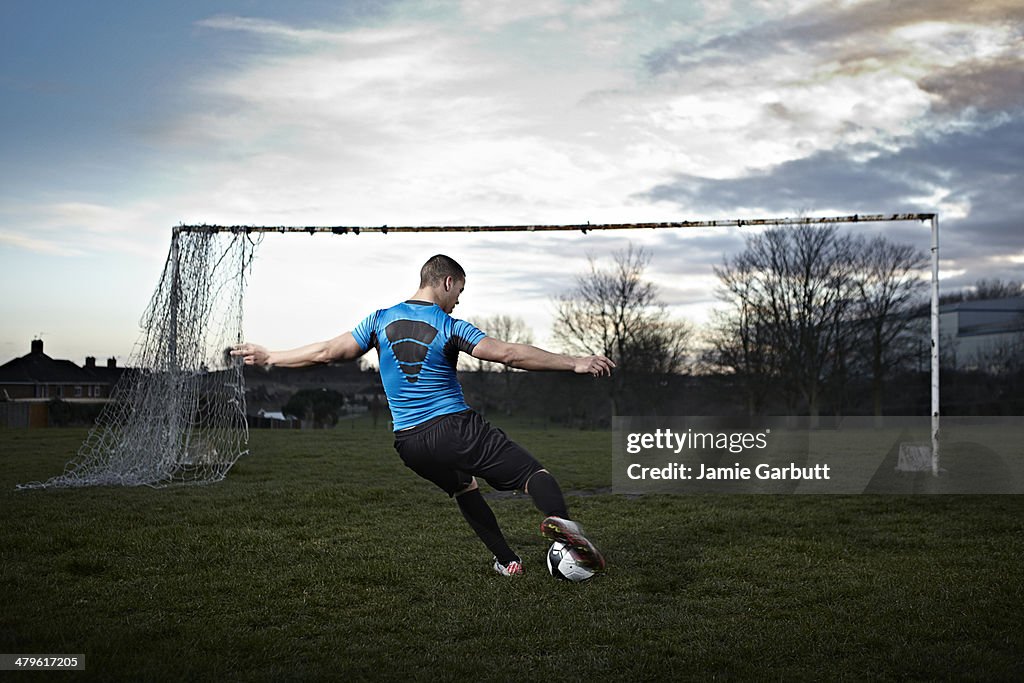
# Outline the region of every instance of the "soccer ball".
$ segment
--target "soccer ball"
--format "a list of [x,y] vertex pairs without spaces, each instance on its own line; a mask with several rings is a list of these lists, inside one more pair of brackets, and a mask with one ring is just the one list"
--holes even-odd
[[581,582],[594,577],[594,572],[579,564],[577,553],[569,546],[560,541],[555,541],[550,547],[547,553],[547,567],[552,576],[558,579],[574,582]]

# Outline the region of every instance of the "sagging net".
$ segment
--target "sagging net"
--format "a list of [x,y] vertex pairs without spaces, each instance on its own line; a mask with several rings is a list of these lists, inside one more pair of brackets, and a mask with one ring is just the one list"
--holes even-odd
[[232,345],[241,341],[242,301],[246,276],[257,244],[244,232],[176,232],[156,291],[141,321],[142,333],[108,403],[76,455],[62,474],[46,481],[23,484],[18,488],[74,487],[108,485],[161,487],[176,484],[199,484],[220,481],[246,449],[248,437],[242,364],[227,353]]

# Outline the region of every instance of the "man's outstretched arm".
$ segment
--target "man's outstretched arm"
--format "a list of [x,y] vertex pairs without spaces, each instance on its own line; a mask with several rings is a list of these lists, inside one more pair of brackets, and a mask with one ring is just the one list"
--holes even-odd
[[329,340],[310,344],[286,351],[271,351],[262,346],[251,343],[242,343],[235,346],[231,352],[231,356],[241,356],[245,365],[272,366],[295,368],[336,361],[346,361],[355,360],[366,352],[359,345],[350,331]]
[[485,336],[474,348],[471,355],[481,360],[501,363],[516,368],[527,370],[555,370],[570,371],[580,374],[590,374],[596,376],[610,375],[615,365],[609,358],[600,355],[580,356],[552,353],[531,345],[507,342]]

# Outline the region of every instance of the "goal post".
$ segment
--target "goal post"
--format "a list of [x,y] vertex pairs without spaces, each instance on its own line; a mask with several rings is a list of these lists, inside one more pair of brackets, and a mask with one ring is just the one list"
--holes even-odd
[[248,435],[242,362],[228,354],[229,346],[242,341],[243,301],[247,276],[259,242],[266,233],[293,233],[347,235],[403,233],[505,233],[588,232],[620,230],[674,230],[692,228],[784,226],[911,221],[931,223],[931,472],[939,473],[939,269],[938,216],[935,212],[779,218],[755,218],[634,223],[443,226],[260,226],[180,225],[173,228],[170,248],[158,286],[141,320],[142,332],[108,403],[76,455],[61,474],[46,481],[23,484],[18,488],[72,487],[101,485],[152,486],[211,483],[223,479],[238,458],[247,453]]
[[940,337],[939,324],[939,233],[938,214],[932,214],[930,218],[931,232],[931,286],[930,309],[930,336],[931,362],[930,366],[931,394],[931,435],[932,453],[931,470],[934,477],[939,475],[939,454],[940,440],[939,436],[940,422],[940,385],[939,381],[940,371],[939,341]]

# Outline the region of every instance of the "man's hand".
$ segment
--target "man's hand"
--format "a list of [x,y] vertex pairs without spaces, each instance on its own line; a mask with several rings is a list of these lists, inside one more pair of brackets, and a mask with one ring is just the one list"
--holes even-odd
[[596,377],[605,376],[610,376],[612,369],[616,365],[608,358],[601,355],[592,355],[588,356],[577,357],[574,362],[574,372],[578,374],[590,374]]
[[264,347],[256,344],[248,343],[242,343],[234,346],[231,352],[231,356],[242,356],[244,365],[266,366],[269,361],[269,351]]

